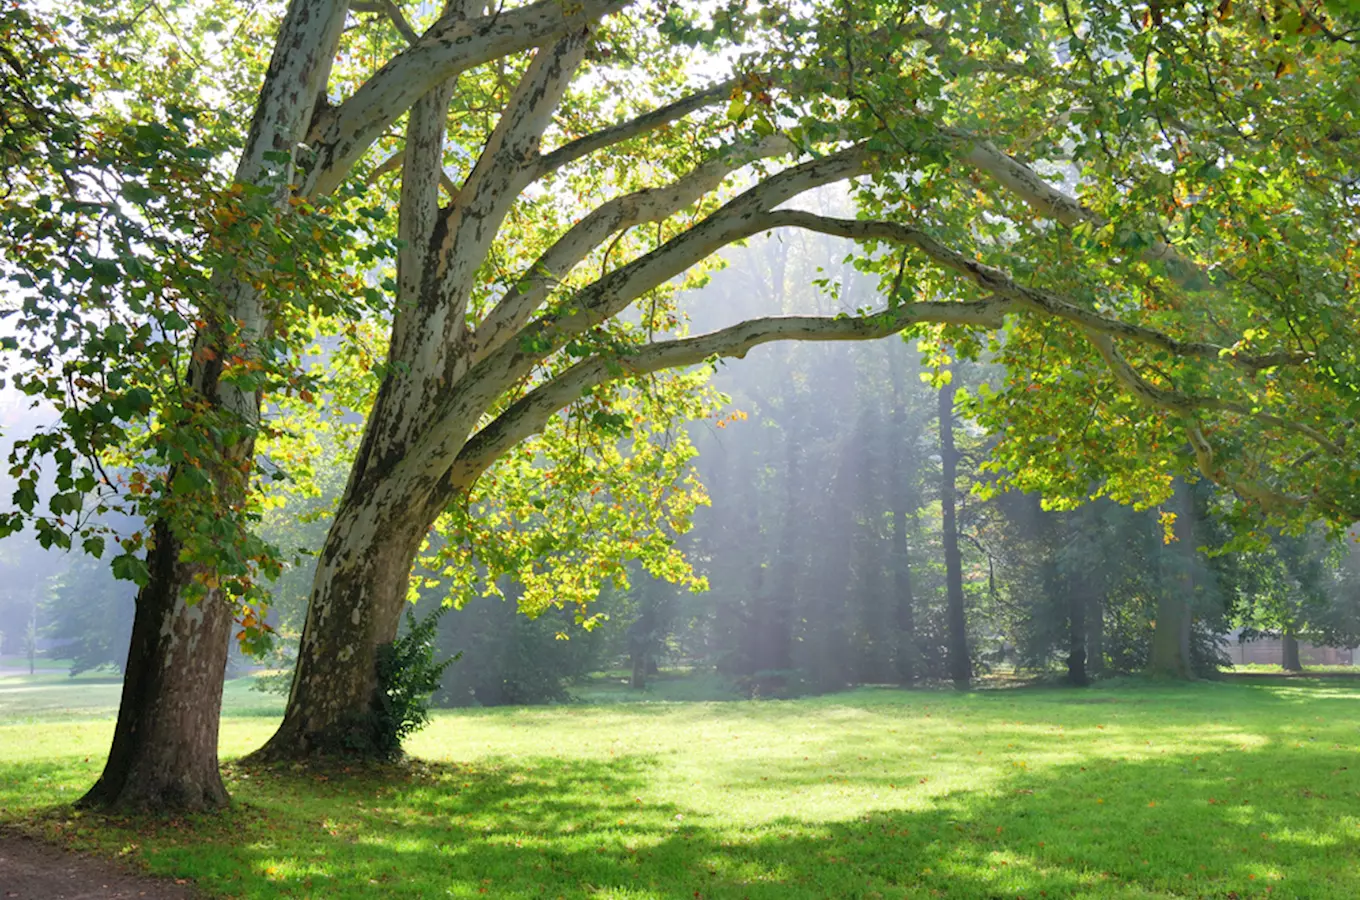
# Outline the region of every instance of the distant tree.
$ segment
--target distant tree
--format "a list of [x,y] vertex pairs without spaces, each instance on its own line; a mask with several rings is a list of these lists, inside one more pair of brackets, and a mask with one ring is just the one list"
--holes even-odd
[[36,657],[38,650],[38,611],[35,603],[30,613],[24,635],[24,642],[23,646],[24,654],[28,659],[30,675],[35,674],[36,668]]
[[1299,534],[1271,534],[1266,545],[1246,549],[1238,555],[1240,569],[1251,582],[1233,609],[1234,620],[1243,630],[1243,638],[1263,634],[1279,634],[1281,641],[1281,667],[1287,671],[1303,671],[1300,639],[1322,646],[1352,647],[1360,644],[1360,594],[1353,576],[1355,550],[1352,542],[1330,542],[1322,529],[1316,527]]
[[953,372],[946,368],[942,373],[947,379],[939,389],[939,431],[941,464],[940,493],[942,512],[942,535],[946,573],[948,624],[948,653],[950,677],[957,688],[965,689],[971,685],[972,665],[968,642],[957,507],[959,453],[954,438],[954,401],[957,387],[952,380]]
[[[437,638],[438,656],[443,659],[458,657],[444,672],[441,686],[434,698],[435,705],[459,707],[557,703],[569,699],[568,686],[572,680],[598,668],[602,661],[601,651],[608,637],[606,624],[591,632],[582,627],[568,610],[550,609],[531,619],[516,608],[519,586],[506,584],[506,598],[478,597],[442,616]],[[430,589],[417,611],[445,602],[436,589]],[[608,615],[616,605],[606,598],[599,613]]]
[[42,606],[46,623],[44,633],[60,650],[62,657],[72,659],[70,675],[106,667],[122,672],[127,658],[128,643],[135,609],[135,586],[113,578],[107,566],[89,556],[75,556],[66,570],[52,578],[50,588]]
[[663,580],[654,578],[644,572],[635,572],[631,578],[632,615],[626,631],[631,687],[638,690],[644,689],[650,676],[658,673],[660,656],[665,650],[668,637],[673,627],[677,603],[675,588]]

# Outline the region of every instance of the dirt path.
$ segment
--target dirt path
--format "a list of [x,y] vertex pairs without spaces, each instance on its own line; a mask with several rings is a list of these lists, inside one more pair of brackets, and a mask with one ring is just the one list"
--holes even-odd
[[190,885],[137,874],[113,862],[75,853],[11,832],[0,830],[0,900],[198,900],[202,897]]

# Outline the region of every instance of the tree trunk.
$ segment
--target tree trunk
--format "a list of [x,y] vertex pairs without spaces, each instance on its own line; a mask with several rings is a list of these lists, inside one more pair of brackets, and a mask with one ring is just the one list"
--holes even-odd
[[37,632],[37,605],[35,600],[26,627],[24,648],[30,667],[30,676],[36,675]]
[[1087,615],[1088,601],[1086,595],[1084,579],[1076,575],[1070,575],[1065,580],[1069,614],[1069,652],[1067,662],[1067,681],[1074,686],[1085,686],[1090,683],[1087,668],[1087,650],[1088,642]]
[[649,663],[651,656],[650,652],[657,628],[655,585],[649,575],[641,571],[636,575],[635,588],[640,614],[627,631],[632,674],[629,687],[638,690],[645,689],[650,668]]
[[439,511],[424,494],[368,490],[367,484],[352,485],[341,502],[320,553],[298,655],[297,664],[283,723],[255,757],[267,761],[326,755],[379,755],[386,744],[377,715],[381,697],[376,668],[379,648],[395,640],[408,595],[409,578],[418,549]]
[[[783,435],[785,458],[783,485],[784,492],[780,541],[776,553],[777,574],[774,593],[764,592],[761,596],[761,613],[753,624],[758,630],[755,645],[759,648],[755,664],[755,671],[784,671],[792,668],[792,623],[796,618],[794,610],[800,608],[801,592],[801,533],[803,512],[801,508],[802,476],[798,443],[791,429]],[[787,416],[792,423],[798,399],[791,391],[787,396],[788,409]]]
[[1163,554],[1163,559],[1171,557],[1170,577],[1165,577],[1158,597],[1153,639],[1147,671],[1152,676],[1187,680],[1195,678],[1190,660],[1191,600],[1194,590],[1193,566],[1195,553],[1193,527],[1193,505],[1188,487],[1178,483],[1176,493],[1177,516],[1174,528],[1176,552]]
[[908,440],[904,394],[899,348],[889,348],[889,362],[893,396],[893,405],[891,442],[894,449],[891,502],[892,520],[891,568],[895,601],[897,637],[895,655],[895,666],[899,685],[908,686],[914,684],[918,675],[919,659],[914,620],[914,597],[907,534],[907,524],[910,501],[910,473],[907,468],[912,458],[908,451]]
[[1189,661],[1190,611],[1187,601],[1174,589],[1164,589],[1158,599],[1157,612],[1150,658],[1147,670],[1153,676],[1188,680],[1194,677]]
[[967,642],[961,560],[956,515],[956,481],[959,456],[955,446],[953,431],[953,410],[956,387],[952,382],[942,387],[939,396],[939,424],[941,463],[942,467],[940,487],[944,554],[946,568],[948,640],[948,660],[950,676],[958,689],[967,689],[973,676]]
[[1088,677],[1097,678],[1101,676],[1104,670],[1104,639],[1103,602],[1093,591],[1088,598],[1089,605],[1086,613],[1087,635],[1087,651],[1086,666]]
[[919,652],[917,647],[914,620],[914,598],[908,546],[906,538],[907,518],[903,503],[898,498],[894,498],[893,521],[893,573],[896,608],[897,643],[895,657],[898,683],[908,687],[916,682],[919,665]]
[[1300,656],[1299,643],[1296,636],[1293,632],[1286,630],[1282,636],[1282,667],[1285,671],[1294,672],[1301,672],[1303,669]]
[[[149,580],[138,594],[118,718],[108,761],[100,779],[79,803],[87,807],[194,810],[218,807],[229,801],[218,770],[217,741],[227,650],[235,611],[233,602],[216,589],[193,601],[184,595],[199,569],[180,561],[181,544],[165,520],[152,523],[154,540],[147,557]],[[235,177],[239,184],[270,184],[273,204],[286,210],[293,167],[266,158],[266,154],[292,154],[304,136],[328,77],[348,9],[347,0],[291,0],[278,36]],[[203,313],[209,321],[199,330],[186,379],[210,411],[238,421],[248,436],[232,444],[215,448],[220,455],[210,474],[218,502],[228,509],[244,498],[244,478],[254,451],[253,425],[259,420],[260,394],[220,380],[224,356],[231,354],[255,355],[270,328],[261,298],[253,286],[233,273],[218,273],[212,284],[216,302]]]
[[180,546],[162,523],[155,528],[155,544],[150,554],[151,580],[138,594],[118,717],[112,747],[101,778],[77,804],[83,807],[165,810],[203,810],[224,806],[229,799],[219,773],[217,747],[221,697],[233,616],[232,603],[215,590],[192,604],[182,594],[192,575],[191,568],[176,563]]

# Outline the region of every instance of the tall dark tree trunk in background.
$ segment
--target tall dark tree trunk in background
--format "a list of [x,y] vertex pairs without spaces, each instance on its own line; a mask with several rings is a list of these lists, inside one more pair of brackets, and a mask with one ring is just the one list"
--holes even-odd
[[847,688],[853,667],[849,662],[849,642],[847,638],[847,621],[851,614],[849,596],[852,577],[852,547],[855,518],[851,499],[854,493],[852,485],[857,473],[856,454],[843,451],[835,474],[823,488],[829,497],[818,505],[824,513],[817,519],[818,537],[815,553],[816,564],[810,580],[817,602],[805,606],[796,649],[795,668],[809,670],[816,678],[816,687],[824,692]]
[[908,514],[913,507],[910,498],[911,475],[907,466],[915,457],[911,451],[907,427],[901,359],[901,348],[891,346],[888,353],[893,396],[891,443],[892,447],[891,503],[892,523],[891,567],[895,600],[897,638],[895,654],[895,665],[899,685],[913,685],[918,677],[919,651],[916,641],[914,599],[907,533]]
[[1089,684],[1089,677],[1087,667],[1088,632],[1087,623],[1088,602],[1085,578],[1078,574],[1071,574],[1065,579],[1066,597],[1068,605],[1069,647],[1067,662],[1067,681],[1074,686],[1085,686]]
[[37,608],[36,601],[31,610],[29,620],[26,627],[24,646],[30,669],[29,676],[36,675],[37,633]]
[[1196,552],[1193,523],[1194,505],[1187,485],[1177,483],[1175,495],[1176,522],[1174,527],[1175,545],[1162,555],[1170,577],[1164,577],[1158,597],[1153,638],[1147,672],[1152,676],[1187,680],[1194,678],[1190,657],[1190,642],[1192,619],[1191,603],[1195,586],[1193,574]]
[[[798,442],[792,429],[795,419],[789,411],[790,430],[783,435],[785,458],[783,477],[784,500],[779,544],[775,555],[779,574],[772,593],[762,595],[762,608],[758,626],[761,630],[759,638],[758,669],[785,671],[792,667],[792,611],[799,599],[799,583],[802,575],[800,537],[803,522],[800,495],[803,487]],[[797,403],[796,398],[789,396],[789,404]]]
[[1104,606],[1101,598],[1094,590],[1087,596],[1088,604],[1085,618],[1087,631],[1087,649],[1086,666],[1088,677],[1098,679],[1104,672],[1104,625],[1103,618]]
[[954,400],[957,388],[952,381],[941,388],[939,395],[939,428],[941,463],[940,491],[942,510],[943,543],[946,569],[948,645],[948,662],[950,675],[957,688],[966,689],[971,684],[972,671],[967,639],[962,574],[961,550],[959,545],[956,506],[958,453],[955,445],[953,429]]
[[1285,630],[1282,635],[1282,668],[1286,671],[1299,672],[1303,669],[1300,656],[1299,643],[1296,635],[1291,630]]
[[904,507],[895,499],[893,514],[893,583],[895,598],[897,641],[895,659],[898,682],[905,686],[914,684],[918,676],[920,654],[917,644],[915,622],[914,597],[907,538],[907,517]]
[[1164,588],[1158,599],[1156,620],[1148,669],[1148,673],[1155,676],[1182,679],[1194,678],[1189,659],[1189,642],[1191,627],[1191,615],[1189,606],[1177,586]]
[[637,617],[628,629],[627,634],[631,673],[630,686],[638,690],[645,689],[648,675],[657,674],[656,654],[659,638],[664,632],[664,620],[669,619],[661,607],[670,599],[662,595],[663,586],[644,571],[637,571],[633,577],[633,581],[638,611]]
[[[234,612],[233,601],[217,589],[190,600],[185,590],[202,571],[181,561],[182,544],[165,521],[153,523],[153,541],[146,559],[150,580],[138,593],[117,723],[108,760],[99,780],[79,802],[85,807],[195,810],[222,806],[229,800],[218,770],[217,743],[223,681]],[[292,0],[282,23],[235,178],[239,184],[270,184],[272,204],[286,211],[293,166],[268,159],[265,154],[291,156],[304,137],[325,86],[348,10],[347,0]],[[223,360],[230,354],[253,355],[269,332],[268,314],[256,288],[233,273],[219,273],[211,284],[218,304],[206,316],[221,316],[200,328],[186,380],[209,409],[240,422],[247,436],[217,449],[221,457],[209,474],[220,502],[233,505],[245,495],[243,471],[249,471],[255,448],[251,426],[259,419],[260,394],[221,379]]]
[[[857,537],[854,599],[858,611],[854,631],[857,649],[854,655],[859,666],[854,680],[859,683],[891,683],[896,679],[894,663],[896,645],[893,609],[889,602],[888,567],[889,535],[884,532],[884,520],[881,514],[882,492],[885,481],[890,485],[893,474],[887,443],[891,440],[891,423],[875,411],[861,413],[858,429],[864,443],[862,453],[863,465],[855,471],[857,512],[854,525]],[[865,386],[857,386],[857,392],[864,392]]]

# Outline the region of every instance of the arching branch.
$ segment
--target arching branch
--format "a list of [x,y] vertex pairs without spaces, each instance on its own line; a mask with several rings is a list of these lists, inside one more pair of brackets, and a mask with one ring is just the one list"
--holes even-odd
[[[1109,220],[1085,206],[1077,199],[1054,187],[1032,169],[999,149],[992,142],[956,129],[942,128],[938,132],[948,145],[960,151],[962,160],[991,178],[1041,215],[1071,228],[1084,223],[1099,228],[1108,225]],[[1146,261],[1163,263],[1174,280],[1188,290],[1204,290],[1211,286],[1210,276],[1175,247],[1160,239],[1154,239],[1141,253]]]
[[532,390],[478,432],[466,443],[444,481],[448,486],[467,487],[506,451],[543,428],[552,416],[581,396],[584,390],[627,375],[633,376],[668,369],[685,367],[716,358],[743,358],[754,346],[775,341],[859,341],[883,338],[922,322],[948,323],[993,330],[1001,327],[1005,313],[1014,309],[1014,304],[999,299],[965,302],[917,302],[865,317],[778,316],[753,319],[707,334],[646,345],[633,353],[609,358],[597,356],[580,363]]
[[[1109,335],[1087,329],[1085,334],[1106,363],[1117,381],[1136,397],[1151,406],[1176,413],[1181,419],[1199,470],[1204,477],[1258,503],[1264,509],[1275,511],[1295,510],[1309,506],[1308,498],[1291,495],[1227,471],[1217,463],[1212,446],[1196,413],[1200,411],[1229,411],[1251,416],[1250,410],[1211,398],[1197,398],[1150,384],[1120,353]],[[1309,427],[1268,415],[1255,414],[1255,417],[1287,430],[1295,431],[1340,454],[1344,454],[1344,449]]]
[[515,334],[538,310],[556,284],[613,235],[640,224],[662,221],[691,205],[716,188],[731,174],[755,159],[786,155],[796,149],[792,142],[780,135],[734,144],[669,185],[644,189],[609,200],[580,220],[534,262],[516,286],[505,294],[478,327],[473,362],[481,360]]
[[970,280],[985,290],[1015,301],[1034,311],[1042,312],[1109,335],[1159,347],[1178,356],[1214,362],[1222,361],[1253,372],[1284,365],[1298,365],[1310,361],[1312,356],[1297,353],[1243,354],[1224,346],[1208,342],[1179,340],[1154,329],[1108,317],[1043,290],[1019,285],[1006,272],[983,264],[945,245],[918,229],[892,222],[837,219],[789,209],[766,214],[761,218],[770,227],[798,227],[827,234],[859,240],[876,240],[915,247],[937,264]]
[[650,132],[683,118],[698,110],[721,102],[730,96],[740,79],[729,79],[630,120],[601,130],[569,142],[540,157],[534,165],[534,180],[540,178],[576,160],[614,145]]

